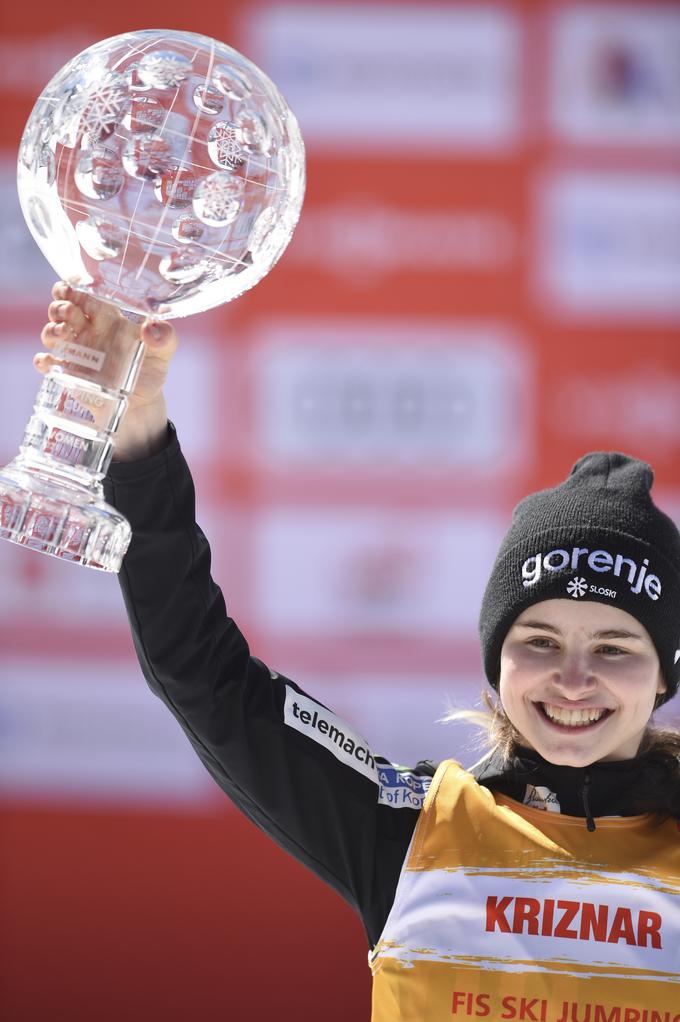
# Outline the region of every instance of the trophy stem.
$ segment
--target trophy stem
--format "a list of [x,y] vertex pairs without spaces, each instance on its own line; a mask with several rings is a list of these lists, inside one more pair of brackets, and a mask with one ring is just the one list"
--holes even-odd
[[131,535],[129,523],[119,512],[104,501],[102,481],[113,455],[116,431],[123,415],[143,357],[143,343],[137,339],[128,349],[124,363],[117,361],[115,379],[104,378],[112,387],[94,381],[92,372],[80,375],[70,362],[55,368],[46,375],[38,392],[33,412],[25,431],[19,455],[0,471],[0,537],[31,549],[100,570],[118,572]]

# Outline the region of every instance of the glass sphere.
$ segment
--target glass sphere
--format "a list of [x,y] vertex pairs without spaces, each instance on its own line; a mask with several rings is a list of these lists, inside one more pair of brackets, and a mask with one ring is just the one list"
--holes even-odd
[[169,318],[193,314],[234,299],[265,276],[285,250],[298,220],[305,188],[304,148],[297,121],[271,80],[251,62],[229,46],[198,34],[166,30],[146,30],[123,34],[96,43],[66,64],[47,85],[31,112],[19,148],[18,187],[22,210],[34,238],[58,275],[72,285],[133,313]]

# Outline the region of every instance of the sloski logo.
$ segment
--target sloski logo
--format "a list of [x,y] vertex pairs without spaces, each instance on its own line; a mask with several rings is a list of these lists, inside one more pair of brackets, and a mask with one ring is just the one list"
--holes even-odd
[[567,591],[573,598],[577,599],[584,596],[587,590],[587,585],[586,580],[580,577],[576,577],[567,584]]

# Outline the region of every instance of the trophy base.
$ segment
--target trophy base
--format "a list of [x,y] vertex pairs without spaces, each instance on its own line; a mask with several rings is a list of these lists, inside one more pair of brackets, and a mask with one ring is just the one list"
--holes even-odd
[[30,549],[102,571],[118,572],[130,540],[131,530],[128,521],[103,499],[103,490],[100,483],[85,487],[27,465],[20,457],[0,470],[0,537]]

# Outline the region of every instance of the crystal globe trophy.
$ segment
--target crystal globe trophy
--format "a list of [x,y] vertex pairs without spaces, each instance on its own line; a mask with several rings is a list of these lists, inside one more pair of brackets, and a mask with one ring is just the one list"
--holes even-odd
[[[97,42],[65,65],[47,85],[30,114],[18,151],[18,187],[21,207],[32,235],[58,275],[73,287],[114,304],[132,319],[184,317],[233,300],[264,277],[284,252],[298,220],[305,187],[304,147],[296,120],[275,86],[253,63],[227,45],[194,33],[146,29]],[[114,438],[143,357],[143,342],[136,340],[125,353],[86,346],[75,336],[53,349],[58,363],[45,375],[17,457],[0,472],[0,537],[95,569],[118,571],[130,537],[129,523],[103,500],[102,482],[114,450]]]

